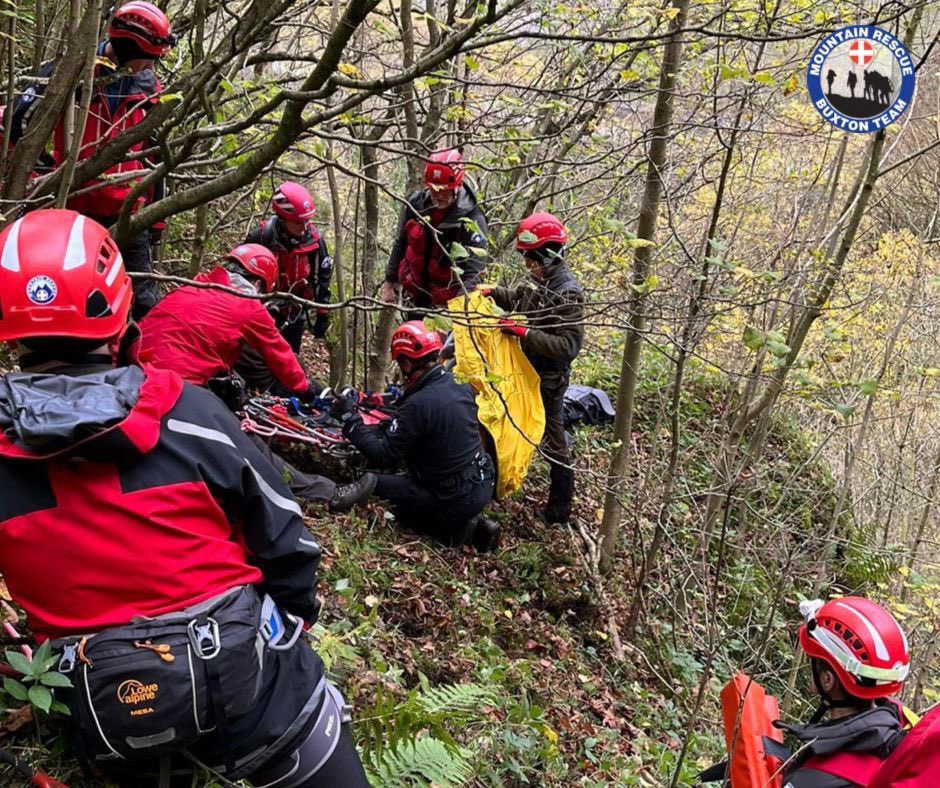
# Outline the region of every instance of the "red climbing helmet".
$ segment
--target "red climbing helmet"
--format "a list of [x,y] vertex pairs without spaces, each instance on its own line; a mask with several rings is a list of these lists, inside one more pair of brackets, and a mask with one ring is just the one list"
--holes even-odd
[[908,642],[899,624],[887,610],[872,601],[858,597],[845,597],[824,603],[820,600],[800,602],[800,611],[806,621],[799,631],[800,644],[807,655],[821,659],[831,667],[847,692],[856,697],[870,700],[890,696],[899,692],[909,671],[910,661]]
[[555,216],[546,212],[536,212],[522,221],[517,230],[516,249],[521,252],[538,249],[548,243],[556,243],[563,246],[568,242],[568,236],[564,224]]
[[437,332],[427,329],[421,320],[413,320],[404,323],[393,333],[391,341],[391,356],[396,362],[401,357],[417,360],[423,358],[429,354],[439,352],[443,347],[441,339]]
[[437,191],[446,189],[455,190],[459,189],[464,179],[464,161],[458,150],[454,149],[433,152],[425,168],[424,181],[426,186]]
[[315,213],[315,206],[312,196],[304,187],[297,183],[288,181],[281,184],[275,192],[272,198],[272,209],[281,218],[290,221],[304,221],[312,217]]
[[226,260],[237,262],[248,275],[261,279],[264,286],[262,292],[269,293],[273,290],[278,277],[278,261],[272,252],[261,244],[248,243],[240,245],[228,253]]
[[106,33],[110,39],[126,38],[131,40],[144,52],[156,58],[164,56],[176,42],[176,37],[172,34],[170,21],[164,12],[151,3],[140,0],[133,0],[116,9],[112,16]]
[[5,228],[0,235],[0,340],[12,340],[36,337],[63,337],[106,340],[119,335],[126,325],[132,299],[132,287],[116,244],[105,228],[91,219],[71,210],[49,209],[32,212]]

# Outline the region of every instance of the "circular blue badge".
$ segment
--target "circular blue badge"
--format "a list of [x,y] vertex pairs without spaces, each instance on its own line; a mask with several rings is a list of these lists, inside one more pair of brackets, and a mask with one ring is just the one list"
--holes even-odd
[[38,305],[46,305],[52,302],[55,298],[57,294],[57,286],[53,279],[44,275],[38,275],[31,278],[26,286],[26,294],[30,301]]
[[858,133],[869,133],[881,130],[901,117],[912,101],[915,89],[915,72],[913,59],[900,40],[887,31],[873,26],[858,25],[845,27],[831,33],[813,50],[807,71],[807,85],[813,105],[824,119],[841,130]]

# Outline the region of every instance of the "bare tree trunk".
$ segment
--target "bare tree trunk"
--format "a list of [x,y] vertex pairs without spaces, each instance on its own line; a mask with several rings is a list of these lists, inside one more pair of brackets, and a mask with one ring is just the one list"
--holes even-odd
[[[632,280],[635,287],[630,293],[628,304],[629,314],[616,409],[617,413],[614,429],[614,449],[608,473],[601,532],[601,570],[609,571],[615,549],[622,511],[621,499],[629,462],[636,386],[641,345],[646,322],[646,284],[649,274],[651,250],[648,245],[635,250]],[[682,40],[676,33],[684,24],[690,0],[674,0],[673,6],[678,12],[670,23],[671,36],[665,45],[649,150],[646,181],[637,228],[638,239],[649,241],[654,239],[662,189],[662,175],[674,106],[674,90],[682,46]]]
[[[362,293],[375,292],[378,248],[378,235],[379,213],[377,181],[379,173],[377,158],[377,149],[372,145],[366,145],[362,147],[363,157],[365,220],[365,232],[362,271]],[[372,339],[367,361],[366,380],[366,388],[371,391],[383,391],[386,383],[386,371],[389,355],[389,344],[396,316],[396,311],[394,305],[381,309]],[[376,132],[376,141],[381,132]]]
[[[74,105],[70,104],[67,109],[65,119],[66,158],[63,167],[63,174],[59,186],[55,205],[59,208],[65,208],[71,186],[75,168],[80,152],[84,128],[87,122],[94,90],[94,80],[97,40],[94,38],[88,41],[88,47],[84,54],[85,70],[81,84],[81,102],[76,118]],[[73,15],[70,25],[70,33],[73,35],[78,23],[78,1],[73,0]],[[100,15],[101,9],[101,0],[90,0],[87,11],[96,10]]]
[[34,44],[32,56],[31,71],[35,74],[39,69],[43,61],[45,46],[45,0],[35,0],[34,23]]
[[[333,270],[336,278],[337,300],[341,303],[346,300],[345,274],[342,265],[345,248],[345,237],[343,231],[341,202],[334,167],[328,165],[326,169],[333,215]],[[346,385],[349,359],[349,323],[347,309],[337,309],[338,325],[338,340],[330,346],[330,383],[333,388],[339,390]]]
[[67,46],[55,65],[42,99],[42,103],[33,116],[27,131],[15,147],[15,155],[8,159],[9,172],[4,180],[0,209],[9,223],[15,215],[14,211],[2,210],[11,203],[19,204],[25,193],[27,184],[35,164],[54,130],[66,107],[72,100],[74,87],[85,64],[83,54],[97,38],[100,21],[100,0],[96,0],[89,6],[77,27],[76,34],[70,37]]

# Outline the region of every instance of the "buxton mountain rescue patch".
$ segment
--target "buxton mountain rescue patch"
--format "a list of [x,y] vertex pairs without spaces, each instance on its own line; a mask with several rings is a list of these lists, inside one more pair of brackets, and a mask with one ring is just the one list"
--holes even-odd
[[47,276],[43,275],[38,275],[31,278],[26,286],[26,294],[30,301],[38,305],[45,305],[50,303],[56,298],[57,292],[57,286],[54,280]]
[[906,110],[912,101],[915,89],[915,73],[913,59],[902,43],[889,32],[874,26],[857,25],[845,27],[831,33],[816,48],[810,58],[807,74],[807,85],[813,105],[822,117],[840,130],[858,133],[876,132],[896,121]]

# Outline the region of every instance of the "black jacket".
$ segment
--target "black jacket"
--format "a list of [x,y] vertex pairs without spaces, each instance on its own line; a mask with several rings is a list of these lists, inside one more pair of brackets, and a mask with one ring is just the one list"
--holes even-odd
[[779,722],[775,724],[796,738],[801,746],[798,754],[785,772],[785,788],[857,788],[858,784],[810,767],[806,763],[814,756],[824,756],[842,752],[870,753],[883,760],[898,746],[903,738],[902,725],[895,704],[887,704],[851,716],[815,725],[793,726]]
[[277,473],[239,428],[238,422],[212,393],[185,383],[174,372],[131,366],[84,374],[10,374],[0,379],[0,568],[14,597],[25,608],[37,635],[57,637],[123,625],[138,615],[156,616],[183,609],[238,585],[255,584],[291,612],[312,622],[317,616],[316,582],[320,549],[304,525],[300,510]]
[[473,459],[481,450],[475,399],[469,384],[457,384],[451,373],[440,366],[434,366],[398,400],[395,416],[392,421],[370,426],[364,425],[361,418],[353,417],[344,428],[345,433],[356,447],[376,466],[388,468],[404,465],[412,477],[429,486],[446,482],[449,487],[465,470],[469,473]]

